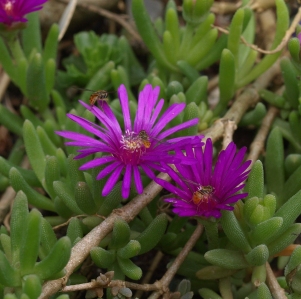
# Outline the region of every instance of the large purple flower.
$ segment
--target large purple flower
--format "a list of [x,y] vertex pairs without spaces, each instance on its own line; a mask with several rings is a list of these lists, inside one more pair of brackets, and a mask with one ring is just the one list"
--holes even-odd
[[221,217],[221,210],[234,210],[230,205],[247,196],[247,193],[236,193],[246,185],[242,183],[246,180],[250,170],[247,170],[251,161],[243,162],[244,157],[246,150],[244,146],[236,155],[236,145],[232,142],[228,145],[226,149],[219,153],[214,170],[212,170],[213,148],[211,139],[207,139],[204,149],[200,148],[191,149],[187,147],[186,152],[187,157],[194,158],[197,160],[197,164],[185,165],[175,163],[177,171],[173,170],[170,166],[165,165],[167,172],[177,184],[177,186],[163,180],[156,178],[155,181],[176,196],[165,199],[165,201],[173,204],[173,212],[183,217],[188,216],[209,217],[213,217],[217,218]]
[[42,9],[42,4],[43,4],[48,0],[0,0],[0,23],[3,23],[10,26],[12,23],[17,22],[27,22],[27,20],[24,16],[29,13],[35,11]]
[[[139,95],[137,111],[133,125],[130,117],[128,96],[125,86],[121,85],[118,90],[124,121],[124,133],[122,130],[114,114],[106,102],[101,102],[101,109],[95,106],[91,106],[81,101],[80,102],[84,107],[90,110],[97,118],[102,125],[97,125],[79,116],[68,114],[68,117],[77,123],[90,133],[94,134],[96,138],[89,137],[80,133],[64,131],[56,132],[61,136],[74,141],[65,143],[68,145],[79,146],[79,154],[76,159],[82,158],[95,153],[104,153],[101,157],[95,158],[80,167],[81,170],[85,170],[99,166],[106,165],[98,174],[97,179],[101,179],[110,174],[102,192],[103,197],[108,195],[122,174],[123,175],[122,192],[123,198],[128,198],[130,190],[131,180],[133,176],[137,192],[142,193],[143,189],[140,170],[143,170],[150,178],[154,179],[155,175],[153,171],[165,171],[160,163],[164,161],[166,163],[194,163],[194,161],[182,155],[181,150],[191,147],[202,146],[201,137],[183,137],[166,140],[167,137],[176,132],[194,125],[198,124],[198,119],[190,120],[168,129],[164,130],[170,121],[182,112],[185,107],[184,103],[171,105],[160,118],[159,115],[164,104],[163,98],[157,102],[159,91],[159,86],[153,89],[151,85],[146,85]],[[175,151],[181,154],[170,154]]]

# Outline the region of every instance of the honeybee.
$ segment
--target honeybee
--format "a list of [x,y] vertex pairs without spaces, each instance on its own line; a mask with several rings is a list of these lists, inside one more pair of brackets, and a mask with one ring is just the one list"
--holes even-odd
[[90,95],[89,102],[91,106],[94,106],[96,102],[96,101],[101,100],[107,101],[109,92],[108,92],[104,90],[97,90],[99,91],[95,91]]
[[[181,178],[182,180],[186,182],[186,184],[193,194],[192,196],[192,200],[195,205],[197,205],[201,202],[208,202],[209,198],[211,197],[215,198],[214,197],[215,188],[214,187],[210,185],[204,186],[200,185],[200,184],[185,178],[178,172],[177,173]],[[197,190],[195,191],[191,190],[193,189],[190,184],[197,186]]]
[[199,186],[197,190],[193,193],[192,199],[193,203],[197,205],[198,204],[202,201],[207,200],[208,202],[208,197],[212,196],[215,190],[215,188],[209,185],[207,186]]
[[94,106],[97,101],[104,101],[108,102],[108,94],[114,92],[109,92],[105,90],[100,90],[96,91],[88,89],[82,88],[81,88],[74,86],[73,88],[84,91],[88,91],[92,92],[92,93],[89,98],[89,102],[91,106]]
[[138,134],[138,136],[143,144],[145,148],[150,148],[151,144],[150,138],[149,137],[145,130],[141,130]]

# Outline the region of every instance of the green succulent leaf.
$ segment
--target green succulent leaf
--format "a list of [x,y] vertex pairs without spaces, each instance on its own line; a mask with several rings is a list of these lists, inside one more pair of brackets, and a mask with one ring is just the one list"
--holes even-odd
[[45,280],[45,279],[49,278],[62,270],[66,265],[69,260],[71,252],[71,243],[70,239],[66,236],[67,237],[63,237],[56,242],[48,256],[44,259],[36,264],[34,268],[33,273],[37,274],[40,278],[41,279]]
[[75,240],[81,239],[83,236],[83,232],[80,220],[77,218],[72,218],[69,223],[67,230],[67,235],[70,239],[70,240],[73,245],[75,244]]
[[40,280],[38,276],[34,275],[28,275],[24,277],[23,278],[23,285],[22,289],[25,294],[30,298],[32,299],[34,298],[38,298],[41,293],[42,289],[41,281]]
[[231,242],[240,248],[243,252],[247,253],[248,252],[252,249],[245,235],[245,233],[242,228],[238,221],[233,212],[227,211],[223,211],[221,221],[221,223],[225,233]]
[[11,247],[13,260],[13,264],[19,262],[21,244],[23,243],[24,233],[23,228],[29,213],[28,210],[28,205],[27,198],[23,191],[19,191],[16,196],[14,200],[14,204],[13,204],[10,224],[11,232],[10,237],[11,235]]
[[93,247],[90,251],[90,253],[91,257],[94,262],[99,268],[103,268],[106,269],[110,267],[114,262],[116,258],[116,255],[115,250],[106,250],[100,247]]
[[280,217],[274,217],[260,223],[256,226],[253,229],[250,235],[250,238],[257,244],[261,244],[263,243],[268,244],[270,239],[272,239],[277,232],[278,232],[281,227],[283,223],[283,219]]
[[292,225],[283,233],[276,239],[272,241],[272,242],[268,244],[268,248],[270,253],[270,257],[278,253],[294,242],[299,234],[301,233],[301,225],[300,223],[296,223]]
[[21,245],[20,254],[20,265],[21,275],[26,275],[31,273],[37,260],[38,255],[41,236],[41,220],[42,216],[38,210],[33,209],[28,215],[26,222],[22,225],[25,227],[24,236],[22,240],[23,241]]
[[260,284],[257,290],[257,295],[258,297],[256,298],[261,299],[271,299],[273,298],[271,293],[269,289],[265,283],[264,282]]
[[58,197],[60,197],[64,204],[74,213],[78,215],[81,215],[85,213],[77,206],[74,197],[72,193],[72,190],[69,185],[60,181],[55,181],[53,184],[54,189]]
[[136,240],[131,240],[126,246],[117,250],[117,254],[120,258],[127,259],[131,258],[139,254],[140,249],[141,251],[141,246],[139,242]]
[[51,211],[54,211],[54,205],[52,201],[38,192],[30,186],[28,184],[25,180],[21,174],[17,169],[13,167],[10,171],[9,174],[9,178],[11,182],[11,184],[15,191],[17,192],[21,190],[25,193],[29,202],[30,203],[36,207],[39,208]]
[[45,258],[51,251],[53,247],[57,241],[57,239],[52,227],[48,221],[44,218],[42,218],[41,225],[41,239],[40,250],[39,255],[41,260]]
[[269,251],[266,245],[265,244],[261,244],[252,249],[249,253],[245,255],[245,257],[247,261],[250,265],[257,266],[264,265],[267,261],[269,257]]
[[247,198],[257,197],[259,198],[263,198],[264,184],[264,179],[263,166],[261,161],[257,160],[252,167],[251,171],[248,178],[247,188],[248,196]]
[[167,218],[166,214],[159,214],[152,222],[136,239],[140,244],[141,245],[141,249],[139,253],[140,254],[147,252],[155,247],[158,243],[164,234],[167,226]]
[[196,272],[196,276],[198,279],[205,280],[214,280],[226,277],[228,277],[237,272],[237,270],[235,269],[227,269],[223,267],[217,266],[207,266],[201,269]]
[[78,182],[77,183],[75,189],[75,200],[79,208],[85,213],[89,215],[92,215],[96,213],[96,206],[94,202],[93,198],[88,185],[86,182],[80,182],[82,181]]
[[225,268],[225,269],[236,270],[247,268],[249,265],[244,256],[241,252],[232,250],[224,249],[212,249],[214,250],[207,251],[204,256],[207,261],[216,266],[219,266]]
[[283,142],[281,133],[278,128],[274,128],[271,132],[268,138],[267,143],[266,149],[265,168],[266,180],[268,192],[273,193],[279,195],[283,189],[284,183],[284,157]]
[[117,256],[118,263],[122,271],[125,275],[131,279],[135,280],[139,280],[140,279],[142,275],[142,271],[140,267],[136,266],[130,259],[125,259],[118,257]]
[[10,287],[17,287],[21,285],[21,279],[20,274],[18,270],[12,267],[8,260],[2,251],[0,251],[0,283],[5,286]]
[[110,248],[113,249],[118,249],[123,247],[129,242],[130,238],[130,228],[127,222],[125,221],[121,218],[117,218],[114,223],[112,235],[112,238],[110,244]]
[[24,136],[23,134],[26,151],[32,167],[36,174],[38,178],[41,182],[44,180],[46,163],[45,155],[40,141],[36,131],[33,125],[30,121],[26,120],[25,121],[23,126],[23,130]]

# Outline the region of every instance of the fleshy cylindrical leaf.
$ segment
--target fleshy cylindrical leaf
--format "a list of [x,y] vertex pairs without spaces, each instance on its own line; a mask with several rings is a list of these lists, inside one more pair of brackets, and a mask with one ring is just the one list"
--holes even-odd
[[249,265],[244,256],[241,252],[232,250],[224,249],[215,249],[213,250],[207,251],[204,256],[207,261],[216,266],[219,266],[228,269],[236,270],[243,269],[249,267]]
[[140,244],[141,245],[141,249],[139,253],[140,254],[142,254],[150,250],[156,246],[162,237],[166,229],[167,223],[167,218],[166,214],[159,214],[152,222],[136,239]]
[[269,289],[265,283],[264,282],[260,284],[257,290],[257,298],[260,299],[271,299],[273,298]]
[[50,99],[49,95],[47,92],[45,78],[45,72],[42,57],[40,53],[36,53],[31,59],[27,70],[26,83],[27,96],[29,100],[30,105],[41,112],[45,110],[49,103]]
[[67,235],[70,239],[71,243],[74,245],[75,240],[83,237],[83,233],[81,225],[80,220],[76,218],[72,218],[70,222],[69,223],[67,230]]
[[37,260],[40,242],[41,236],[41,215],[39,211],[35,209],[32,209],[27,218],[27,221],[23,224],[25,229],[24,233],[24,237],[22,241],[20,253],[20,265],[21,275],[25,275],[30,274]]
[[47,257],[40,262],[35,265],[33,273],[37,274],[42,280],[49,278],[55,274],[61,271],[66,265],[69,260],[71,251],[71,243],[69,238],[67,237],[61,237],[63,238],[59,239],[53,247],[52,250]]
[[251,171],[248,177],[247,190],[248,194],[248,198],[256,197],[261,198],[263,198],[264,182],[263,166],[261,161],[257,160],[252,167]]
[[96,206],[92,197],[89,187],[86,182],[80,182],[82,181],[78,182],[75,188],[75,200],[79,208],[85,213],[89,215],[92,215],[96,213],[97,212],[96,207]]
[[264,265],[267,261],[269,257],[269,251],[266,245],[265,244],[261,244],[254,248],[247,254],[246,253],[245,257],[249,264],[253,266],[257,266]]
[[140,249],[141,251],[141,246],[139,242],[136,240],[130,240],[130,241],[125,247],[118,249],[117,254],[120,258],[126,259],[131,258],[139,254]]
[[266,181],[268,189],[268,192],[277,194],[278,196],[283,189],[284,183],[284,157],[283,142],[280,130],[278,128],[274,128],[271,132],[269,136],[267,141],[265,161],[265,169]]
[[54,189],[58,197],[62,198],[61,199],[68,208],[74,213],[80,215],[84,214],[84,213],[78,206],[75,201],[74,197],[70,188],[67,184],[60,181],[55,181],[53,184]]
[[237,272],[237,270],[230,269],[226,269],[222,267],[218,266],[207,266],[201,269],[196,272],[196,276],[198,279],[205,280],[214,280],[226,277],[228,277]]
[[24,279],[23,288],[22,288],[24,293],[30,298],[38,298],[41,293],[42,289],[41,281],[40,280],[38,276],[34,275],[28,275],[23,278]]
[[136,266],[130,259],[123,259],[119,257],[117,257],[118,263],[121,269],[125,275],[131,279],[135,280],[139,280],[140,279],[142,275],[142,271],[140,267]]
[[93,247],[90,251],[90,253],[91,257],[94,262],[99,268],[103,268],[106,269],[110,267],[114,262],[116,258],[115,250],[106,250],[100,247]]
[[129,242],[130,236],[130,228],[127,222],[126,222],[121,218],[117,218],[114,223],[113,229],[111,242],[110,244],[110,248],[114,249],[118,249],[123,247]]
[[260,244],[263,243],[268,244],[269,240],[276,234],[281,227],[283,223],[283,219],[280,217],[274,217],[260,223],[256,226],[255,226],[250,235],[250,237],[256,244]]
[[25,121],[23,126],[24,140],[25,146],[28,157],[31,165],[37,176],[41,182],[44,180],[46,163],[45,156],[39,139],[35,129],[33,125],[30,121],[26,120]]
[[14,264],[18,262],[19,262],[21,245],[23,241],[24,236],[24,232],[23,229],[29,212],[28,211],[28,205],[27,198],[23,191],[19,191],[16,196],[13,204],[10,224],[11,232],[10,234],[11,238],[11,246],[13,261]]
[[221,221],[221,223],[225,233],[231,242],[240,248],[243,252],[247,253],[248,252],[252,249],[246,237],[244,232],[241,227],[233,212],[227,211],[223,211]]
[[19,271],[13,268],[2,251],[0,249],[0,283],[5,286],[10,287],[17,287],[21,285],[21,277]]
[[52,201],[35,190],[30,186],[28,184],[24,179],[20,173],[16,168],[11,168],[10,173],[9,171],[9,176],[11,183],[12,186],[16,192],[20,191],[21,190],[25,193],[29,202],[30,203],[36,207],[39,208],[51,211],[54,211],[54,206]]

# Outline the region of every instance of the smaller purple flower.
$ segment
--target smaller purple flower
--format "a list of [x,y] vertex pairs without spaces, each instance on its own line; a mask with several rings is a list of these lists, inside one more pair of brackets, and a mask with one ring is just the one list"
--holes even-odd
[[[78,146],[80,154],[74,158],[79,159],[97,153],[102,153],[101,157],[95,158],[80,167],[81,170],[86,170],[100,166],[104,166],[104,169],[99,172],[97,179],[101,179],[109,175],[106,183],[102,191],[102,195],[105,196],[109,194],[121,176],[123,177],[122,190],[122,197],[126,199],[129,195],[132,177],[138,193],[141,194],[143,190],[142,180],[140,172],[143,171],[151,180],[155,178],[154,171],[163,171],[166,169],[161,166],[161,162],[173,164],[177,162],[185,164],[190,163],[195,163],[194,159],[190,159],[184,156],[181,151],[188,147],[201,147],[203,143],[201,141],[202,136],[186,137],[167,139],[169,136],[178,131],[192,126],[198,124],[198,119],[193,119],[182,123],[173,127],[167,128],[169,122],[182,112],[185,107],[184,103],[172,105],[159,117],[165,101],[161,98],[158,102],[159,86],[153,89],[151,85],[146,85],[139,95],[138,104],[136,115],[133,124],[130,116],[128,96],[125,86],[121,85],[118,90],[119,97],[124,120],[124,132],[121,128],[113,112],[106,102],[100,102],[101,109],[95,106],[91,106],[81,101],[80,102],[85,108],[90,110],[99,121],[101,125],[98,125],[76,115],[68,114],[68,117],[87,131],[93,134],[96,138],[75,132],[65,131],[55,132],[59,135],[72,141],[66,143],[66,145]],[[176,151],[181,154],[171,154]]]
[[24,16],[31,12],[36,11],[42,9],[42,4],[43,4],[48,0],[0,0],[0,23],[3,23],[11,27],[12,23],[20,22],[27,22],[27,20]]
[[186,149],[186,156],[190,158],[195,158],[197,163],[189,165],[175,164],[176,171],[166,164],[167,172],[176,183],[177,186],[156,177],[155,181],[176,196],[165,199],[165,201],[173,204],[173,212],[182,217],[212,217],[217,218],[221,217],[221,210],[233,210],[234,208],[230,205],[247,196],[247,193],[236,193],[245,187],[244,182],[247,178],[250,171],[249,168],[251,161],[242,162],[246,151],[246,147],[242,148],[236,154],[236,146],[232,141],[227,148],[219,153],[214,170],[212,170],[213,148],[211,139],[207,139],[206,144],[204,148]]

